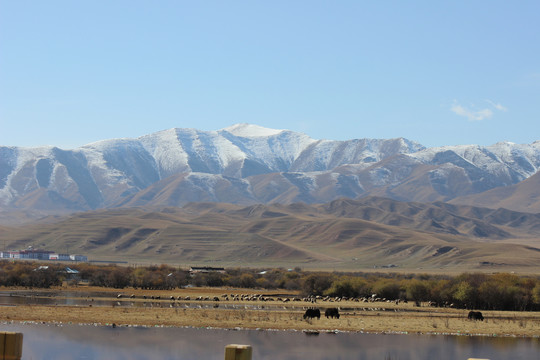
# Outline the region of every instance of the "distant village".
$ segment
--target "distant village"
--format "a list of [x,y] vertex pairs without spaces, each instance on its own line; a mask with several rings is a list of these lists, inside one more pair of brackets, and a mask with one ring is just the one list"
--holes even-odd
[[26,250],[10,251],[0,251],[0,259],[19,259],[24,260],[63,261],[68,261],[87,262],[89,257],[83,255],[61,254],[53,251],[41,250],[37,250],[30,247]]

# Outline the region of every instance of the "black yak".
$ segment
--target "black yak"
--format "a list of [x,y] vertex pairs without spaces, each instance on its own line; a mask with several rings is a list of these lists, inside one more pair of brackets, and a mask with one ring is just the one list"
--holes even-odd
[[307,309],[305,312],[305,314],[303,316],[304,319],[309,318],[316,318],[320,319],[321,314],[319,309]]
[[325,314],[326,318],[335,318],[339,319],[340,316],[338,308],[329,308],[325,310]]
[[479,320],[483,321],[485,319],[480,311],[470,311],[468,315],[468,319],[471,320]]

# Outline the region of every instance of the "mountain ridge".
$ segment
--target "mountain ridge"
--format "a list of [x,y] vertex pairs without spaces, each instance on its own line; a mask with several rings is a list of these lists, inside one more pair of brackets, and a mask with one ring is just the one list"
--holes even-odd
[[[310,204],[323,203],[344,197],[354,199],[374,195],[402,201],[454,201],[498,188],[516,186],[536,173],[540,165],[540,140],[528,145],[502,142],[489,146],[465,145],[428,148],[405,138],[385,139],[315,140],[305,134],[283,129],[277,130],[250,124],[237,124],[216,131],[176,128],[161,131],[132,139],[110,139],[88,144],[77,149],[63,150],[55,147],[22,148],[0,146],[0,204],[3,211],[39,211],[43,214],[64,213],[128,206],[180,206],[192,201],[228,202],[241,204],[306,202]],[[528,207],[531,212],[540,211],[540,203]],[[512,208],[511,202],[505,201],[506,206]]]

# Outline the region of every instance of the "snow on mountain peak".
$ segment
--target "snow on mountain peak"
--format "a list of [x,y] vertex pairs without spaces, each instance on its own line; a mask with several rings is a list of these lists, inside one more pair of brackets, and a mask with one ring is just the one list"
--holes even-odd
[[239,123],[223,129],[223,130],[228,132],[236,136],[243,137],[258,137],[271,136],[276,135],[280,133],[285,130],[271,129],[256,125],[244,123]]

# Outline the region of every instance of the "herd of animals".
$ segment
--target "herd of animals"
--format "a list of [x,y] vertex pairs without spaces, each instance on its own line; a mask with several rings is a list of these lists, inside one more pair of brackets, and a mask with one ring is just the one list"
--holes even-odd
[[[310,319],[315,318],[320,319],[321,313],[318,308],[310,308],[305,311],[303,318],[306,319]],[[325,311],[326,318],[334,318],[339,319],[340,315],[339,314],[339,308],[327,308]],[[468,314],[468,320],[482,321],[485,319],[480,311],[470,311]]]
[[[336,302],[348,299],[325,297],[313,297],[315,296],[299,299],[301,298],[285,298],[277,297],[276,299],[260,295],[252,295],[226,294],[222,294],[221,298],[225,301],[233,300],[231,301],[273,301],[275,300],[284,302],[293,301],[304,301],[316,304],[317,300]],[[220,301],[219,297],[202,297],[200,296],[192,299],[188,296],[176,298],[172,296],[168,299],[172,301],[179,300],[195,300],[200,301],[204,300],[211,301]],[[306,310],[303,316],[304,319],[311,319],[315,318],[320,319],[321,315],[320,309],[313,307]],[[336,307],[330,307],[325,309],[324,314],[326,318],[338,319],[340,318],[339,309]],[[470,311],[467,318],[470,320],[479,321],[483,321],[484,319],[483,314],[479,311]],[[370,298],[360,299],[355,301],[362,301],[366,302],[373,301],[386,301],[386,299],[379,299],[374,295]],[[143,299],[161,300],[160,296],[143,296]],[[122,294],[118,294],[118,298],[127,297]],[[135,298],[135,295],[130,295],[129,298]]]
[[[307,309],[303,316],[304,319],[311,318],[309,319],[314,318],[320,319],[321,315],[320,309],[316,308],[309,308],[311,309]],[[339,309],[337,308],[328,308],[325,310],[325,314],[326,318],[334,318],[338,319],[340,318]]]

